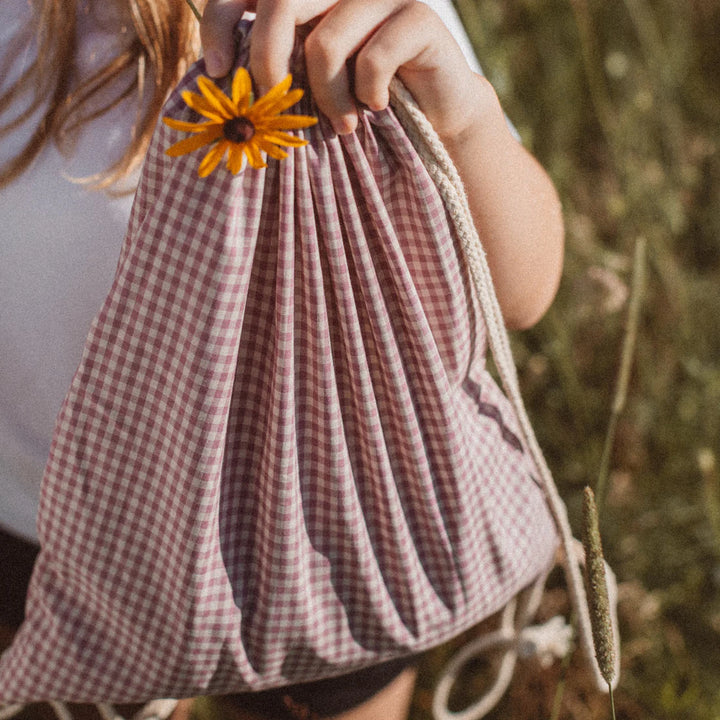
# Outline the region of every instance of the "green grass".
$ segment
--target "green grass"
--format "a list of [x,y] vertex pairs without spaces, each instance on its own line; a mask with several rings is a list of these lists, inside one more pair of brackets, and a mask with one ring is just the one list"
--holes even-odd
[[[625,328],[634,251],[639,238],[646,242],[647,278],[627,397],[610,455],[607,503],[601,517],[605,552],[621,582],[621,623],[624,640],[622,679],[616,698],[619,718],[720,719],[720,153],[720,42],[720,2],[712,0],[456,0],[484,67],[525,142],[550,172],[562,196],[567,228],[566,269],[556,304],[539,326],[514,338],[527,406],[578,533],[582,487],[597,481],[612,404]],[[549,717],[559,681],[565,679],[559,718],[608,717],[607,698],[593,694],[581,662],[574,658],[567,671],[522,665],[509,696],[493,718]],[[429,691],[443,657],[429,657],[412,717],[426,719]]]

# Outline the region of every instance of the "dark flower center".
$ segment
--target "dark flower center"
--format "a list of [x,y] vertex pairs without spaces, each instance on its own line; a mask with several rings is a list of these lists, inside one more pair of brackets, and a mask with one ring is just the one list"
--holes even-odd
[[255,135],[255,128],[251,121],[245,117],[236,117],[228,120],[223,124],[223,134],[225,138],[231,142],[238,143],[248,142]]

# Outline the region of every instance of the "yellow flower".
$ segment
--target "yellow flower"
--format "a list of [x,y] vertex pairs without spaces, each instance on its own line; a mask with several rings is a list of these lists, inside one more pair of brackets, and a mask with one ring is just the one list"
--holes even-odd
[[164,117],[163,122],[171,128],[193,134],[168,148],[165,154],[175,157],[192,152],[207,145],[212,145],[199,166],[199,177],[206,177],[215,169],[227,151],[228,155],[227,167],[235,175],[242,169],[245,156],[253,168],[267,167],[260,152],[277,159],[287,158],[287,153],[278,146],[297,147],[305,145],[307,141],[282,131],[312,126],[317,122],[317,118],[303,115],[279,115],[296,103],[303,95],[303,89],[290,90],[292,79],[290,74],[254,103],[251,80],[246,68],[239,67],[234,76],[230,98],[212,80],[202,75],[197,81],[201,94],[185,91],[181,95],[188,106],[206,118],[205,122],[193,123]]

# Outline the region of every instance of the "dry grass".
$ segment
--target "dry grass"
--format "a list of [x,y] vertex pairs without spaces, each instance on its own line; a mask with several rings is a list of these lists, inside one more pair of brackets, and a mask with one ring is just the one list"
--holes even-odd
[[[720,48],[720,2],[710,0],[456,0],[487,72],[524,139],[552,174],[563,199],[568,232],[566,270],[559,297],[551,312],[536,329],[517,337],[515,344],[529,410],[578,532],[582,487],[596,482],[611,410],[628,305],[632,257],[639,238],[646,242],[648,284],[642,308],[626,406],[618,418],[602,526],[606,554],[621,580],[621,623],[624,639],[623,668],[617,699],[618,718],[666,718],[716,720],[720,715],[720,408]],[[607,718],[607,699],[594,691],[580,660],[573,658],[568,668],[521,666],[509,694],[493,718],[550,718],[559,685],[564,687],[558,718]],[[419,689],[413,717],[425,720],[432,679],[442,660],[440,653],[428,659],[425,683]],[[543,612],[565,601],[562,587],[547,595]]]

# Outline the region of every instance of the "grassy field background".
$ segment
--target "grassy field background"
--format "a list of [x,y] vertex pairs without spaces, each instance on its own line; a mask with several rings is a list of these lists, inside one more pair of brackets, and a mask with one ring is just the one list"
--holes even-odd
[[[617,717],[627,720],[720,720],[720,136],[720,0],[455,0],[482,63],[523,139],[551,174],[562,196],[567,228],[565,276],[555,305],[537,328],[513,337],[527,407],[578,534],[583,486],[598,484],[610,424],[616,432],[608,456],[607,492],[601,518],[605,552],[620,581],[620,622],[623,639],[622,674],[616,697]],[[490,720],[598,720],[610,717],[607,697],[594,689],[583,660],[576,653],[545,668],[533,659],[519,661],[510,689]],[[626,403],[613,417],[619,366],[627,329],[637,247],[645,247],[645,286],[637,322]],[[429,720],[434,680],[460,641],[427,655],[412,708],[411,720]],[[493,665],[490,658],[469,668],[452,699],[458,708],[471,701],[486,685]],[[540,621],[569,609],[561,578],[554,578],[541,604]],[[201,700],[191,713],[195,720],[219,720],[218,709]],[[26,719],[51,717],[31,710]]]
[[[556,304],[538,327],[513,338],[528,408],[578,534],[582,487],[597,483],[614,400],[623,341],[626,336],[635,252],[639,242],[646,248],[644,286],[626,403],[616,419],[601,526],[606,554],[620,581],[620,620],[623,637],[622,679],[616,697],[618,718],[720,720],[720,294],[720,1],[706,0],[456,0],[484,68],[524,141],[549,171],[561,193],[567,226],[566,271]],[[531,661],[520,663],[511,690],[492,718],[609,718],[607,697],[594,691],[581,658],[575,658],[546,669]],[[452,648],[444,648],[426,659],[412,718],[426,720],[434,677]],[[486,668],[478,666],[458,688],[457,704],[469,701],[486,680]],[[547,594],[541,612],[548,616],[567,604],[561,585]]]

